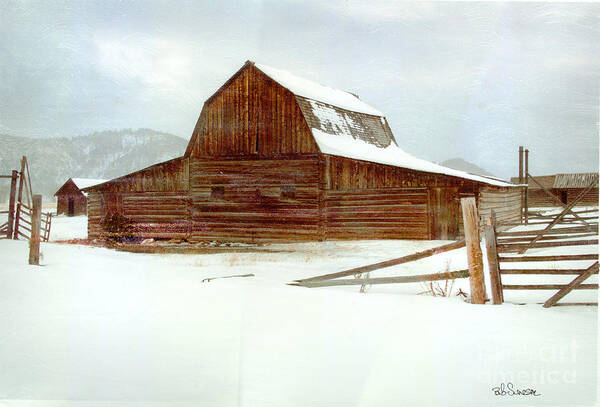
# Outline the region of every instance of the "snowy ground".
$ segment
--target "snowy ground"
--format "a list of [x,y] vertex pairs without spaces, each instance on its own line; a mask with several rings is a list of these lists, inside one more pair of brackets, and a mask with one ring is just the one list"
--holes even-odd
[[52,217],[52,221],[50,239],[52,241],[56,241],[76,239],[83,239],[87,238],[87,216],[77,216],[71,217],[61,214],[62,215]]
[[[269,246],[280,253],[226,253],[203,255],[156,255],[127,253],[101,248],[53,243],[42,244],[42,267],[27,266],[27,242],[1,240],[0,245],[0,395],[0,405],[63,405],[63,402],[44,403],[38,400],[70,400],[70,405],[149,405],[150,400],[163,405],[220,406],[415,406],[559,405],[594,405],[596,398],[597,310],[591,307],[563,307],[544,309],[539,305],[476,306],[463,302],[459,297],[443,298],[415,294],[424,290],[420,284],[373,286],[366,295],[358,293],[358,286],[309,289],[285,285],[292,280],[385,260],[446,243],[419,241],[370,241],[310,243]],[[464,249],[373,273],[371,277],[418,274],[466,268]],[[85,217],[56,217],[53,224],[52,241],[85,236]],[[509,381],[518,389],[533,388],[542,396],[495,396],[492,388]],[[223,279],[202,283],[202,278],[251,273],[256,277]],[[468,292],[468,279],[454,286]],[[543,292],[542,301],[553,293]]]

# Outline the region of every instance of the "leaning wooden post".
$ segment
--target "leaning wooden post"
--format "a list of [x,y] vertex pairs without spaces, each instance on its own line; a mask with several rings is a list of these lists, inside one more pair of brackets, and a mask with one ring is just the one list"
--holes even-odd
[[16,184],[18,175],[18,171],[14,170],[12,172],[10,193],[8,213],[8,219],[7,238],[11,239],[13,236],[15,213],[16,188]]
[[[521,186],[524,182],[523,171],[523,146],[519,146],[519,183]],[[521,213],[520,211],[521,219],[521,224],[523,221],[523,216],[524,218],[523,210],[525,205],[524,204],[524,199],[523,190],[521,190]]]
[[495,231],[495,215],[494,210],[484,227],[484,234],[486,245],[487,260],[489,268],[493,304],[497,305],[503,303],[503,294],[502,285],[497,252],[497,243]]
[[528,175],[527,177],[528,171],[528,160],[529,150],[527,149],[525,150],[524,171],[524,176],[525,182],[527,186],[525,187],[524,200],[524,223],[528,225]]
[[17,199],[17,206],[15,218],[14,228],[13,239],[17,240],[19,237],[19,231],[20,217],[22,201],[22,195],[24,183],[25,161],[25,156],[23,156],[21,160],[21,170],[19,174],[19,183]]
[[484,304],[486,299],[486,295],[483,270],[482,252],[480,247],[479,222],[475,198],[462,198],[461,201],[468,260],[471,295],[471,304]]
[[32,223],[31,236],[30,241],[29,264],[34,265],[39,265],[40,249],[40,239],[41,217],[42,196],[36,193],[33,197]]

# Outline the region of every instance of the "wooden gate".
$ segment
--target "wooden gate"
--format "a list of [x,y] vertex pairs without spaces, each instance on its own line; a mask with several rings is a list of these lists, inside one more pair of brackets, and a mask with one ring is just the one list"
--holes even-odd
[[[14,235],[14,239],[18,239],[19,236],[29,240],[31,239],[31,235],[33,220],[33,208],[22,203],[20,203],[17,210],[18,216],[15,223]],[[41,241],[46,242],[49,240],[50,231],[52,219],[52,213],[41,213],[40,238]]]
[[454,240],[459,238],[460,234],[459,221],[461,218],[460,209],[458,188],[429,188],[429,195],[430,218],[431,228],[431,240]]
[[[27,159],[24,155],[21,160],[21,170],[18,174],[17,171],[13,171],[13,176],[16,172],[19,176],[19,181],[18,192],[14,191],[10,198],[12,202],[16,201],[16,212],[14,215],[14,227],[11,231],[11,237],[7,232],[6,237],[17,240],[21,237],[30,240],[31,238],[33,207],[33,196],[29,168]],[[45,242],[49,240],[52,217],[52,213],[41,213],[41,229],[40,240]],[[13,184],[16,186],[16,178],[13,177]],[[28,202],[25,204],[24,199]]]
[[18,175],[18,171],[13,170],[11,175],[0,175],[0,178],[5,178],[11,179],[11,183],[9,199],[9,203],[8,210],[4,210],[0,211],[0,215],[7,215],[6,221],[0,224],[0,239],[6,238],[11,239],[13,234],[15,207],[16,186]]
[[[529,224],[544,226],[544,229],[496,232],[495,222],[491,222],[486,227],[486,240],[494,304],[502,303],[504,298],[504,290],[559,290],[543,303],[544,307],[572,305],[597,305],[596,302],[557,302],[573,290],[590,289],[598,290],[598,284],[583,284],[587,279],[598,272],[598,220],[587,219],[587,223],[577,215],[588,211],[572,212],[567,208],[558,215],[550,219],[543,217]],[[501,277],[507,275],[572,275],[576,276],[572,281],[566,284],[504,284]],[[530,249],[570,247],[581,246],[589,247],[588,253],[575,254],[553,253],[545,253],[541,255],[529,255],[525,253]],[[549,262],[558,263],[560,267],[552,267],[545,265],[538,268],[529,268],[523,265],[532,262]],[[573,261],[594,261],[591,265],[581,268],[572,267]],[[574,222],[582,222],[582,224],[573,226]]]

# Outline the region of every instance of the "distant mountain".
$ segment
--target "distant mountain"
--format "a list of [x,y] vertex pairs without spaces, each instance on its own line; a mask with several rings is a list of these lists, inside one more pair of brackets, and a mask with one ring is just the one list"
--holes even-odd
[[[97,132],[89,135],[70,138],[49,138],[45,139],[18,137],[0,134],[0,174],[9,174],[12,169],[20,170],[20,159],[23,155],[27,156],[31,172],[31,180],[34,193],[41,193],[46,199],[50,199],[59,187],[70,177],[109,179],[129,173],[156,163],[175,158],[184,154],[188,141],[178,136],[149,129],[125,130]],[[0,203],[8,200],[9,180],[0,180]]]
[[483,169],[472,163],[466,161],[460,158],[453,158],[440,163],[440,165],[445,166],[450,168],[467,172],[472,174],[492,177],[496,177],[496,176]]

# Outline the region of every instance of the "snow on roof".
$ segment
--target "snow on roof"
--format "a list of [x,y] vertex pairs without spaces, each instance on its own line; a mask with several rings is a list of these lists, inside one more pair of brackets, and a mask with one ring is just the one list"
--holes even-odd
[[312,133],[322,153],[360,160],[400,167],[420,171],[443,174],[472,180],[496,186],[514,186],[513,184],[503,181],[476,175],[438,165],[412,156],[401,149],[395,144],[391,144],[385,148],[381,148],[359,139],[355,139],[344,134],[331,134],[312,128]]
[[71,178],[72,180],[79,189],[87,188],[88,187],[106,182],[109,180],[103,179],[99,179],[77,178]]
[[325,86],[309,80],[294,75],[286,71],[274,68],[266,65],[255,63],[255,67],[296,95],[319,101],[351,111],[378,116],[384,116],[381,112],[367,104],[351,93]]
[[300,107],[315,139],[322,153],[416,170],[453,176],[497,186],[515,186],[509,182],[456,170],[432,163],[412,156],[399,148],[383,114],[351,93],[331,88],[294,75],[286,71],[255,63],[255,67],[296,95]]

